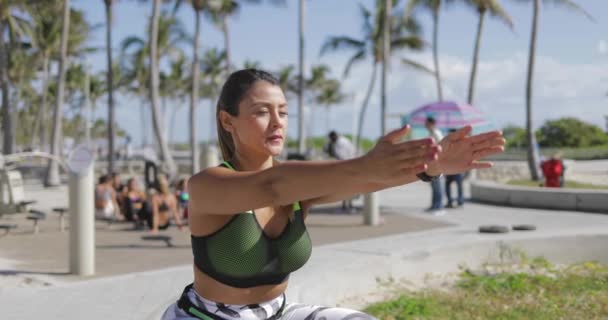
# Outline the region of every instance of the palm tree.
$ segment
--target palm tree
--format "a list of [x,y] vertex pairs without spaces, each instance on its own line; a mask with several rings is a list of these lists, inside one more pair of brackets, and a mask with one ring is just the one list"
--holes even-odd
[[479,56],[481,39],[486,13],[487,13],[499,19],[513,30],[513,24],[512,19],[500,4],[499,0],[465,0],[465,4],[469,5],[478,13],[479,17],[475,43],[473,59],[469,83],[469,87],[467,100],[468,104],[472,105],[474,100],[474,89],[478,63],[479,61]]
[[159,28],[160,12],[161,0],[153,0],[152,12],[149,33],[150,46],[149,55],[150,77],[150,88],[149,92],[151,104],[154,130],[156,137],[160,147],[161,156],[166,166],[167,171],[172,178],[177,174],[177,167],[172,156],[168,145],[163,133],[165,130],[160,118],[159,76]]
[[325,106],[326,110],[326,118],[325,131],[329,133],[331,120],[330,111],[330,106],[342,103],[346,97],[341,91],[341,85],[339,81],[334,79],[326,80],[315,100],[317,104]]
[[21,0],[3,0],[0,4],[0,90],[2,93],[2,106],[3,146],[3,153],[8,154],[13,153],[15,133],[13,127],[12,119],[13,113],[10,101],[10,83],[9,74],[10,52],[11,51],[10,44],[5,43],[4,37],[7,32],[20,34],[24,32],[21,27],[25,25],[24,21],[19,16],[14,14],[13,10],[18,9],[23,9],[26,3]]
[[33,25],[33,35],[32,40],[42,61],[42,68],[41,95],[42,99],[34,125],[31,146],[32,148],[36,143],[36,139],[40,133],[40,147],[48,145],[48,132],[46,120],[48,98],[47,100],[50,72],[50,61],[53,56],[59,47],[61,35],[61,20],[55,19],[61,10],[60,5],[56,3],[52,6],[40,3],[31,6],[31,14]]
[[298,63],[299,68],[298,77],[298,88],[297,92],[298,100],[298,153],[303,154],[305,150],[306,137],[304,131],[304,83],[305,55],[304,57],[305,49],[305,39],[304,30],[305,26],[304,22],[305,16],[305,0],[299,0],[299,16],[298,20],[299,24],[298,30],[299,34]]
[[391,20],[391,16],[393,5],[393,0],[385,0],[382,4],[382,18],[384,22],[382,25],[382,59],[381,82],[381,135],[386,134],[386,116],[387,94],[388,71],[388,67],[390,60],[390,35],[392,22]]
[[203,55],[201,62],[201,78],[200,87],[201,97],[211,100],[211,105],[209,109],[210,114],[209,135],[209,143],[213,143],[214,139],[213,137],[216,137],[215,118],[216,120],[214,104],[221,89],[222,84],[224,80],[226,59],[226,52],[215,48],[213,48],[206,51]]
[[[48,143],[48,131],[47,127],[50,123],[47,121],[48,97],[50,73],[50,66],[53,61],[58,59],[60,45],[62,25],[62,20],[55,17],[62,15],[62,9],[61,2],[50,1],[36,1],[28,7],[32,22],[31,41],[40,62],[37,66],[42,72],[41,90],[40,94],[42,98],[33,128],[32,140],[29,146],[33,147],[36,143],[36,138],[40,133],[40,145],[45,147]],[[68,38],[67,56],[77,56],[93,49],[82,47],[88,36],[90,28],[81,11],[71,9],[70,18],[70,27]]]
[[[149,70],[146,65],[147,51],[145,48],[145,42],[139,38],[137,42],[128,42],[126,38],[121,44],[121,52],[120,56],[121,66],[121,70],[124,70],[126,84],[123,88],[124,92],[135,96],[140,99],[141,128],[142,130],[142,141],[143,145],[147,145],[147,120],[146,113],[148,98],[146,92],[149,88]],[[129,43],[137,43],[141,46],[133,53],[131,55],[126,52],[131,44]]]
[[[141,97],[147,94],[148,100],[151,104],[153,125],[155,135],[168,171],[172,174],[176,172],[176,166],[171,156],[165,136],[165,129],[161,122],[162,113],[160,109],[160,78],[159,61],[169,55],[184,55],[179,45],[188,39],[182,24],[176,17],[160,15],[160,1],[154,0],[153,5],[153,12],[149,26],[149,36],[147,40],[134,36],[128,37],[121,42],[121,54],[126,71],[125,76],[129,85],[125,86],[126,91],[136,94]],[[144,109],[142,99],[142,114]],[[158,39],[153,42],[149,39]],[[154,46],[154,55],[152,52]]]
[[[539,160],[535,150],[537,144],[533,129],[532,112],[533,77],[534,72],[536,49],[536,42],[538,30],[538,18],[541,4],[541,0],[531,0],[533,5],[531,37],[530,42],[526,89],[526,132],[528,153],[527,151],[528,164],[532,180],[539,180],[538,166]],[[571,0],[552,0],[553,3],[559,4],[584,14],[590,19],[592,19],[591,15]]]
[[[191,174],[197,173],[200,169],[198,156],[199,154],[199,147],[197,139],[196,110],[199,98],[199,83],[200,77],[199,46],[200,30],[201,14],[203,10],[208,9],[208,1],[204,0],[189,0],[195,16],[195,33],[192,42],[193,52],[191,70],[191,84],[190,101],[189,118],[191,155],[190,153],[191,167]],[[175,9],[179,8],[183,0],[178,0]]]
[[413,12],[418,6],[429,10],[432,16],[433,24],[433,38],[432,42],[433,54],[434,68],[436,80],[437,92],[439,101],[443,101],[443,93],[439,63],[438,50],[438,38],[439,18],[439,14],[442,4],[447,0],[408,0],[404,13],[404,17],[407,19],[411,18]]
[[[56,106],[54,110],[54,118],[52,135],[51,154],[56,157],[60,157],[62,153],[60,149],[61,136],[63,103],[65,82],[65,74],[67,62],[67,57],[68,41],[70,21],[70,0],[63,0],[63,5],[62,26],[60,52],[59,69],[59,73],[57,82],[58,86]],[[49,164],[47,174],[45,181],[45,185],[50,186],[56,186],[60,184],[59,170],[57,161],[49,161]]]
[[298,75],[294,74],[295,70],[295,66],[290,64],[282,67],[275,73],[279,81],[279,84],[288,99],[292,98],[294,94],[297,95],[298,93]]
[[113,75],[112,44],[112,6],[115,0],[104,0],[106,21],[106,45],[107,67],[108,100],[108,172],[114,172],[114,168],[115,164],[114,160],[115,138],[116,133],[115,130],[115,109],[113,97],[114,90],[113,89]]
[[[378,63],[383,62],[383,54],[382,37],[384,25],[384,21],[383,0],[376,5],[376,16],[372,19],[372,12],[364,6],[360,5],[360,11],[362,16],[364,33],[362,38],[357,39],[346,36],[332,36],[326,40],[321,49],[321,55],[330,51],[345,50],[352,50],[354,53],[347,63],[343,73],[344,78],[348,76],[352,67],[357,64],[371,57],[372,67],[372,72],[369,85],[360,110],[357,131],[357,136],[355,142],[358,150],[361,136],[365,112],[375,85]],[[398,15],[393,15],[394,23],[391,23],[390,53],[392,54],[402,49],[418,50],[422,50],[424,46],[424,41],[419,37],[420,29],[417,23],[413,18],[407,19],[400,19]],[[403,62],[418,69],[425,70],[421,65],[408,59],[402,59]]]

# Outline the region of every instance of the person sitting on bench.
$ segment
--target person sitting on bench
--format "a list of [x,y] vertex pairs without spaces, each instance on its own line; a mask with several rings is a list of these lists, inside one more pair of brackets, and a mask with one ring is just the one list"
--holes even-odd
[[112,181],[109,175],[104,175],[99,178],[99,182],[95,189],[95,214],[96,218],[106,220],[116,220],[120,221],[124,220],[124,218],[120,211],[120,207],[118,205],[116,197],[116,193],[112,185]]
[[140,223],[148,220],[152,214],[151,209],[148,203],[146,198],[146,194],[140,189],[139,182],[134,178],[130,178],[127,183],[123,199],[124,199],[123,211],[126,219],[129,221],[135,221],[139,225]]
[[171,216],[175,219],[176,224],[181,231],[182,227],[182,224],[180,215],[177,209],[177,203],[175,195],[170,192],[168,182],[165,176],[161,174],[157,177],[158,185],[158,190],[152,197],[152,203],[153,213],[152,218],[149,222],[152,234],[157,234],[159,230],[164,230],[169,228]]

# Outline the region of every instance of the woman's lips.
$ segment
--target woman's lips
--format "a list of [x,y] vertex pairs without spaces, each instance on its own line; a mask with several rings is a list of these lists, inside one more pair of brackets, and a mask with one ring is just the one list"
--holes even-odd
[[269,137],[268,136],[267,140],[273,143],[278,143],[282,141],[283,139],[284,138],[280,135],[273,135]]

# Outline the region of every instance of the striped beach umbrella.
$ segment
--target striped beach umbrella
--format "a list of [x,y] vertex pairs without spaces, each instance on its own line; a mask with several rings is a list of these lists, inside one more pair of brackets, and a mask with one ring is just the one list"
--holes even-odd
[[428,117],[433,117],[436,121],[436,127],[440,129],[445,136],[451,129],[457,129],[470,124],[473,128],[473,134],[494,130],[494,126],[487,119],[481,111],[474,107],[465,103],[459,103],[447,101],[442,101],[422,106],[416,109],[402,118],[402,125],[409,124],[412,128],[412,138],[416,139],[428,136],[428,132],[425,127],[425,122]]

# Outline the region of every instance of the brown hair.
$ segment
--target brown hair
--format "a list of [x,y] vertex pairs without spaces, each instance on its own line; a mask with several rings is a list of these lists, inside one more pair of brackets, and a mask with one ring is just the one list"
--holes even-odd
[[233,158],[235,151],[234,142],[230,133],[223,128],[220,119],[220,111],[224,111],[233,116],[238,116],[239,112],[239,103],[256,81],[265,81],[273,85],[279,85],[278,79],[268,72],[256,69],[244,69],[235,72],[230,75],[222,88],[217,105],[216,116],[218,136],[219,145],[222,153],[223,159],[227,161]]
[[161,194],[165,194],[166,195],[170,193],[169,185],[167,179],[164,174],[160,174],[158,175],[157,176],[158,186],[158,190]]

